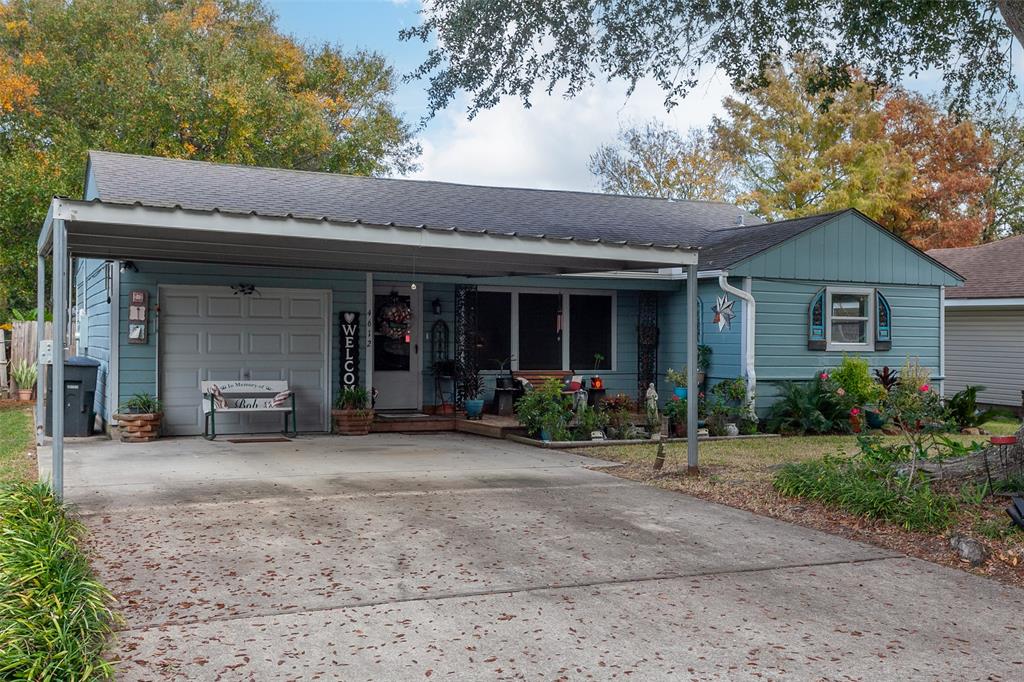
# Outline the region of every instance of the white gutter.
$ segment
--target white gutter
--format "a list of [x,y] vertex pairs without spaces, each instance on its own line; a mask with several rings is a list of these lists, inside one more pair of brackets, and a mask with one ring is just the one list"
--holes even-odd
[[742,329],[744,358],[744,372],[747,382],[747,404],[749,409],[753,410],[756,391],[755,347],[755,328],[756,310],[755,299],[750,291],[751,279],[745,277],[745,289],[740,289],[733,286],[728,282],[729,271],[721,271],[718,276],[718,283],[723,292],[731,294],[744,301],[744,324]]
[[947,297],[944,300],[943,304],[945,308],[963,308],[970,309],[993,308],[1007,308],[1024,307],[1024,297],[992,298],[985,298],[951,299]]

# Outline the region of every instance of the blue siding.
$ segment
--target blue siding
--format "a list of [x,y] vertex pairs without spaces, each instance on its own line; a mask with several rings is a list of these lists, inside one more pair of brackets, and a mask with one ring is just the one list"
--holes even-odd
[[[699,320],[703,343],[712,348],[711,366],[708,371],[708,385],[739,376],[742,372],[741,344],[743,320],[742,301],[736,300],[734,307],[735,316],[729,329],[720,331],[714,321],[714,308],[717,297],[723,294],[716,280],[700,279],[698,290],[702,314]],[[661,295],[659,313],[660,340],[659,355],[659,393],[664,399],[671,395],[672,388],[664,377],[668,368],[680,370],[686,365],[686,336],[687,322],[686,281],[676,282],[676,292]],[[732,281],[733,285],[740,286],[740,282]]]
[[848,212],[730,268],[730,274],[756,277],[835,282],[872,282],[876,284],[938,285],[959,286],[959,280],[926,256],[859,214]]
[[75,309],[85,313],[84,324],[78,328],[78,354],[94,358],[100,362],[95,399],[95,411],[105,423],[109,418],[107,404],[108,376],[110,356],[110,311],[109,294],[106,287],[104,261],[92,259],[77,259],[75,265]]
[[[766,408],[777,393],[777,386],[772,382],[810,379],[816,371],[835,367],[842,360],[843,352],[807,351],[807,324],[808,306],[814,294],[827,284],[815,281],[779,281],[754,279],[753,286],[757,309],[756,332],[756,366],[758,382],[757,404],[760,411]],[[919,358],[922,366],[930,368],[937,380],[939,364],[939,323],[940,289],[936,286],[890,286],[877,287],[887,298],[892,308],[892,349],[884,351],[850,353],[867,359],[873,368],[887,366],[900,367],[909,356]]]
[[[127,344],[127,308],[130,291],[141,288],[148,291],[153,310],[158,308],[158,285],[165,284],[231,285],[242,281],[264,287],[329,289],[333,292],[332,361],[337,359],[339,350],[336,326],[338,313],[345,310],[363,310],[365,306],[365,272],[300,271],[287,269],[144,262],[138,262],[139,273],[122,273],[120,299],[120,393],[123,398],[141,392],[157,394],[157,365],[158,313],[151,314],[148,344]],[[617,351],[615,371],[602,371],[608,391],[636,394],[636,330],[639,290],[646,288],[678,288],[678,283],[589,278],[497,278],[482,280],[417,275],[416,280],[423,282],[423,400],[427,406],[436,403],[432,366],[432,341],[429,335],[436,319],[432,307],[433,299],[440,299],[442,306],[441,318],[448,324],[450,333],[449,352],[454,355],[454,294],[457,282],[505,286],[574,289],[617,289]],[[400,282],[412,281],[410,276],[374,273],[375,281]],[[338,372],[332,369],[332,393],[338,390]],[[497,371],[486,372],[491,388]],[[589,373],[589,368],[578,368],[582,373]]]
[[[259,287],[330,289],[333,293],[333,305],[331,325],[332,395],[339,389],[339,377],[336,365],[340,350],[336,322],[341,311],[362,311],[365,307],[365,274],[357,272],[305,271],[291,269],[146,262],[136,262],[139,272],[126,272],[121,275],[120,318],[120,394],[123,399],[137,393],[157,394],[157,352],[159,323],[158,306],[158,284],[186,284],[227,286],[241,282],[252,283]],[[149,341],[145,344],[128,344],[127,339],[127,313],[130,291],[141,289],[149,291],[151,312],[150,317]]]

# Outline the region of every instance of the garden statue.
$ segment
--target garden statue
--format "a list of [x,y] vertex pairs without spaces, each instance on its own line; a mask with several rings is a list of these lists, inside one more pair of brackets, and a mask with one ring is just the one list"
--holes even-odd
[[646,414],[648,423],[652,428],[659,423],[659,412],[658,405],[659,397],[653,382],[649,384],[645,394],[645,400]]

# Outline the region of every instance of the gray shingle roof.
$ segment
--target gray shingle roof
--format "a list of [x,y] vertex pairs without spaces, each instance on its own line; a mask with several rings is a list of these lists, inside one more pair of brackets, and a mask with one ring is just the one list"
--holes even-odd
[[836,211],[812,216],[781,221],[745,226],[738,226],[711,231],[706,236],[699,254],[699,266],[701,271],[725,269],[743,260],[775,246],[810,229],[826,222],[846,211]]
[[441,182],[378,178],[223,164],[94,151],[88,155],[96,196],[102,202],[246,213],[389,225],[394,224],[495,233],[692,247],[702,244],[708,231],[736,224],[739,214],[748,223],[761,221],[737,207],[728,203],[678,201],[593,193],[477,186]]
[[991,298],[1009,298],[1024,297],[1024,234],[976,246],[929,250],[927,254],[965,277],[965,286],[954,289],[947,289],[946,297],[956,299]]

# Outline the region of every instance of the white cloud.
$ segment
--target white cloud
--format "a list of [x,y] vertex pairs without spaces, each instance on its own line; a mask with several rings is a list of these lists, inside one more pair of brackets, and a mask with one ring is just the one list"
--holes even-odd
[[622,83],[601,83],[589,88],[575,98],[567,100],[559,96],[537,96],[529,110],[516,100],[508,99],[470,121],[466,116],[466,98],[461,98],[439,115],[422,136],[421,171],[411,177],[478,184],[594,191],[598,185],[587,169],[587,160],[600,144],[612,141],[620,125],[643,121],[653,117],[660,118],[684,131],[690,127],[706,125],[714,114],[721,111],[721,98],[732,91],[723,76],[704,78],[699,87],[669,113],[665,111],[662,91],[652,82],[642,81],[629,99]]

